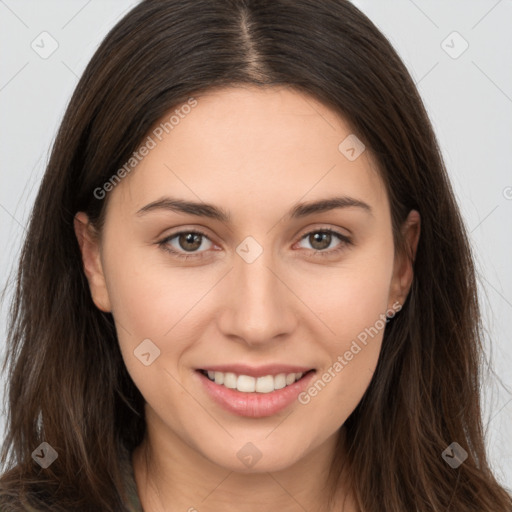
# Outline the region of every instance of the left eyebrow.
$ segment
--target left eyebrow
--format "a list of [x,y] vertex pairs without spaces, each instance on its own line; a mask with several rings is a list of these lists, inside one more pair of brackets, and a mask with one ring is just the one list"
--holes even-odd
[[360,200],[346,196],[342,196],[340,197],[336,197],[314,201],[315,202],[300,203],[293,207],[289,215],[293,219],[298,219],[312,214],[324,212],[339,208],[348,208],[353,207],[360,208],[369,214],[373,216],[373,211],[370,205]]
[[[188,214],[215,219],[228,224],[231,220],[231,215],[223,209],[217,206],[208,203],[191,201],[168,197],[165,197],[148,204],[137,211],[136,215],[141,216],[155,210],[165,210]],[[347,208],[354,207],[359,208],[373,216],[373,211],[370,205],[360,200],[346,196],[341,196],[303,203],[299,203],[292,207],[287,216],[292,219],[298,219],[315,214],[333,210],[339,208]]]

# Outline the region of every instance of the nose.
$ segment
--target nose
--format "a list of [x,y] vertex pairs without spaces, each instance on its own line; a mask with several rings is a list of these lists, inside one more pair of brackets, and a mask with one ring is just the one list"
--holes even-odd
[[218,326],[224,335],[252,347],[265,346],[283,339],[295,330],[300,313],[295,309],[300,302],[291,291],[285,275],[274,262],[270,251],[265,251],[254,261],[249,263],[235,253],[233,270],[229,274],[225,290],[226,295],[218,316]]

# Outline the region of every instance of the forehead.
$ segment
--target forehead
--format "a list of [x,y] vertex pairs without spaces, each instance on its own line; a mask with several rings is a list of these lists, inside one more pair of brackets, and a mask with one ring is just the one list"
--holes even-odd
[[193,108],[182,108],[178,106],[161,118],[150,133],[152,148],[111,193],[109,200],[126,209],[126,213],[136,211],[147,203],[167,194],[184,198],[241,207],[245,204],[248,210],[259,212],[278,209],[301,200],[313,200],[337,193],[354,196],[367,202],[386,204],[385,191],[375,163],[368,150],[352,161],[340,148],[340,143],[355,136],[348,123],[339,115],[312,97],[288,87],[261,88],[252,86],[242,86],[211,91],[194,97],[197,102]]

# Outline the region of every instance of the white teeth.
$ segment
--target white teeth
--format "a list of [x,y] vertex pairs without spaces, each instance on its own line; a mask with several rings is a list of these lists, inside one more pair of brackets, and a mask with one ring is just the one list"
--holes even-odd
[[286,385],[291,385],[294,381],[295,383],[295,373],[291,373],[286,375]]
[[237,376],[233,373],[228,372],[224,374],[224,380],[223,384],[227,387],[233,389],[237,388]]
[[207,374],[209,379],[220,385],[223,385],[231,389],[235,389],[241,392],[254,393],[252,392],[265,393],[269,393],[283,388],[294,383],[304,375],[303,373],[292,373],[286,374],[282,373],[274,376],[268,375],[256,378],[251,376],[243,375],[237,375],[231,372],[208,371]]
[[244,392],[254,392],[255,390],[256,380],[254,377],[243,375],[239,375],[237,381],[237,390]]
[[264,393],[268,393],[274,391],[274,377],[271,375],[267,375],[269,376],[265,376],[257,378],[256,385],[256,389],[255,387],[256,392]]
[[286,385],[286,374],[282,373],[274,377],[274,389],[281,389],[285,387]]

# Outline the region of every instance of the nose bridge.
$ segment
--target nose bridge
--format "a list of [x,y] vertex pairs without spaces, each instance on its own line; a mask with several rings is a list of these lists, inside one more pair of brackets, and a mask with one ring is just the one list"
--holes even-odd
[[276,276],[280,274],[276,267],[271,250],[259,249],[250,239],[246,245],[240,244],[234,259],[234,266],[229,285],[229,304],[221,316],[222,320],[221,327],[225,335],[233,335],[239,337],[249,344],[263,344],[273,340],[276,336],[291,332],[294,326],[295,317],[291,300],[291,295],[286,288]]

